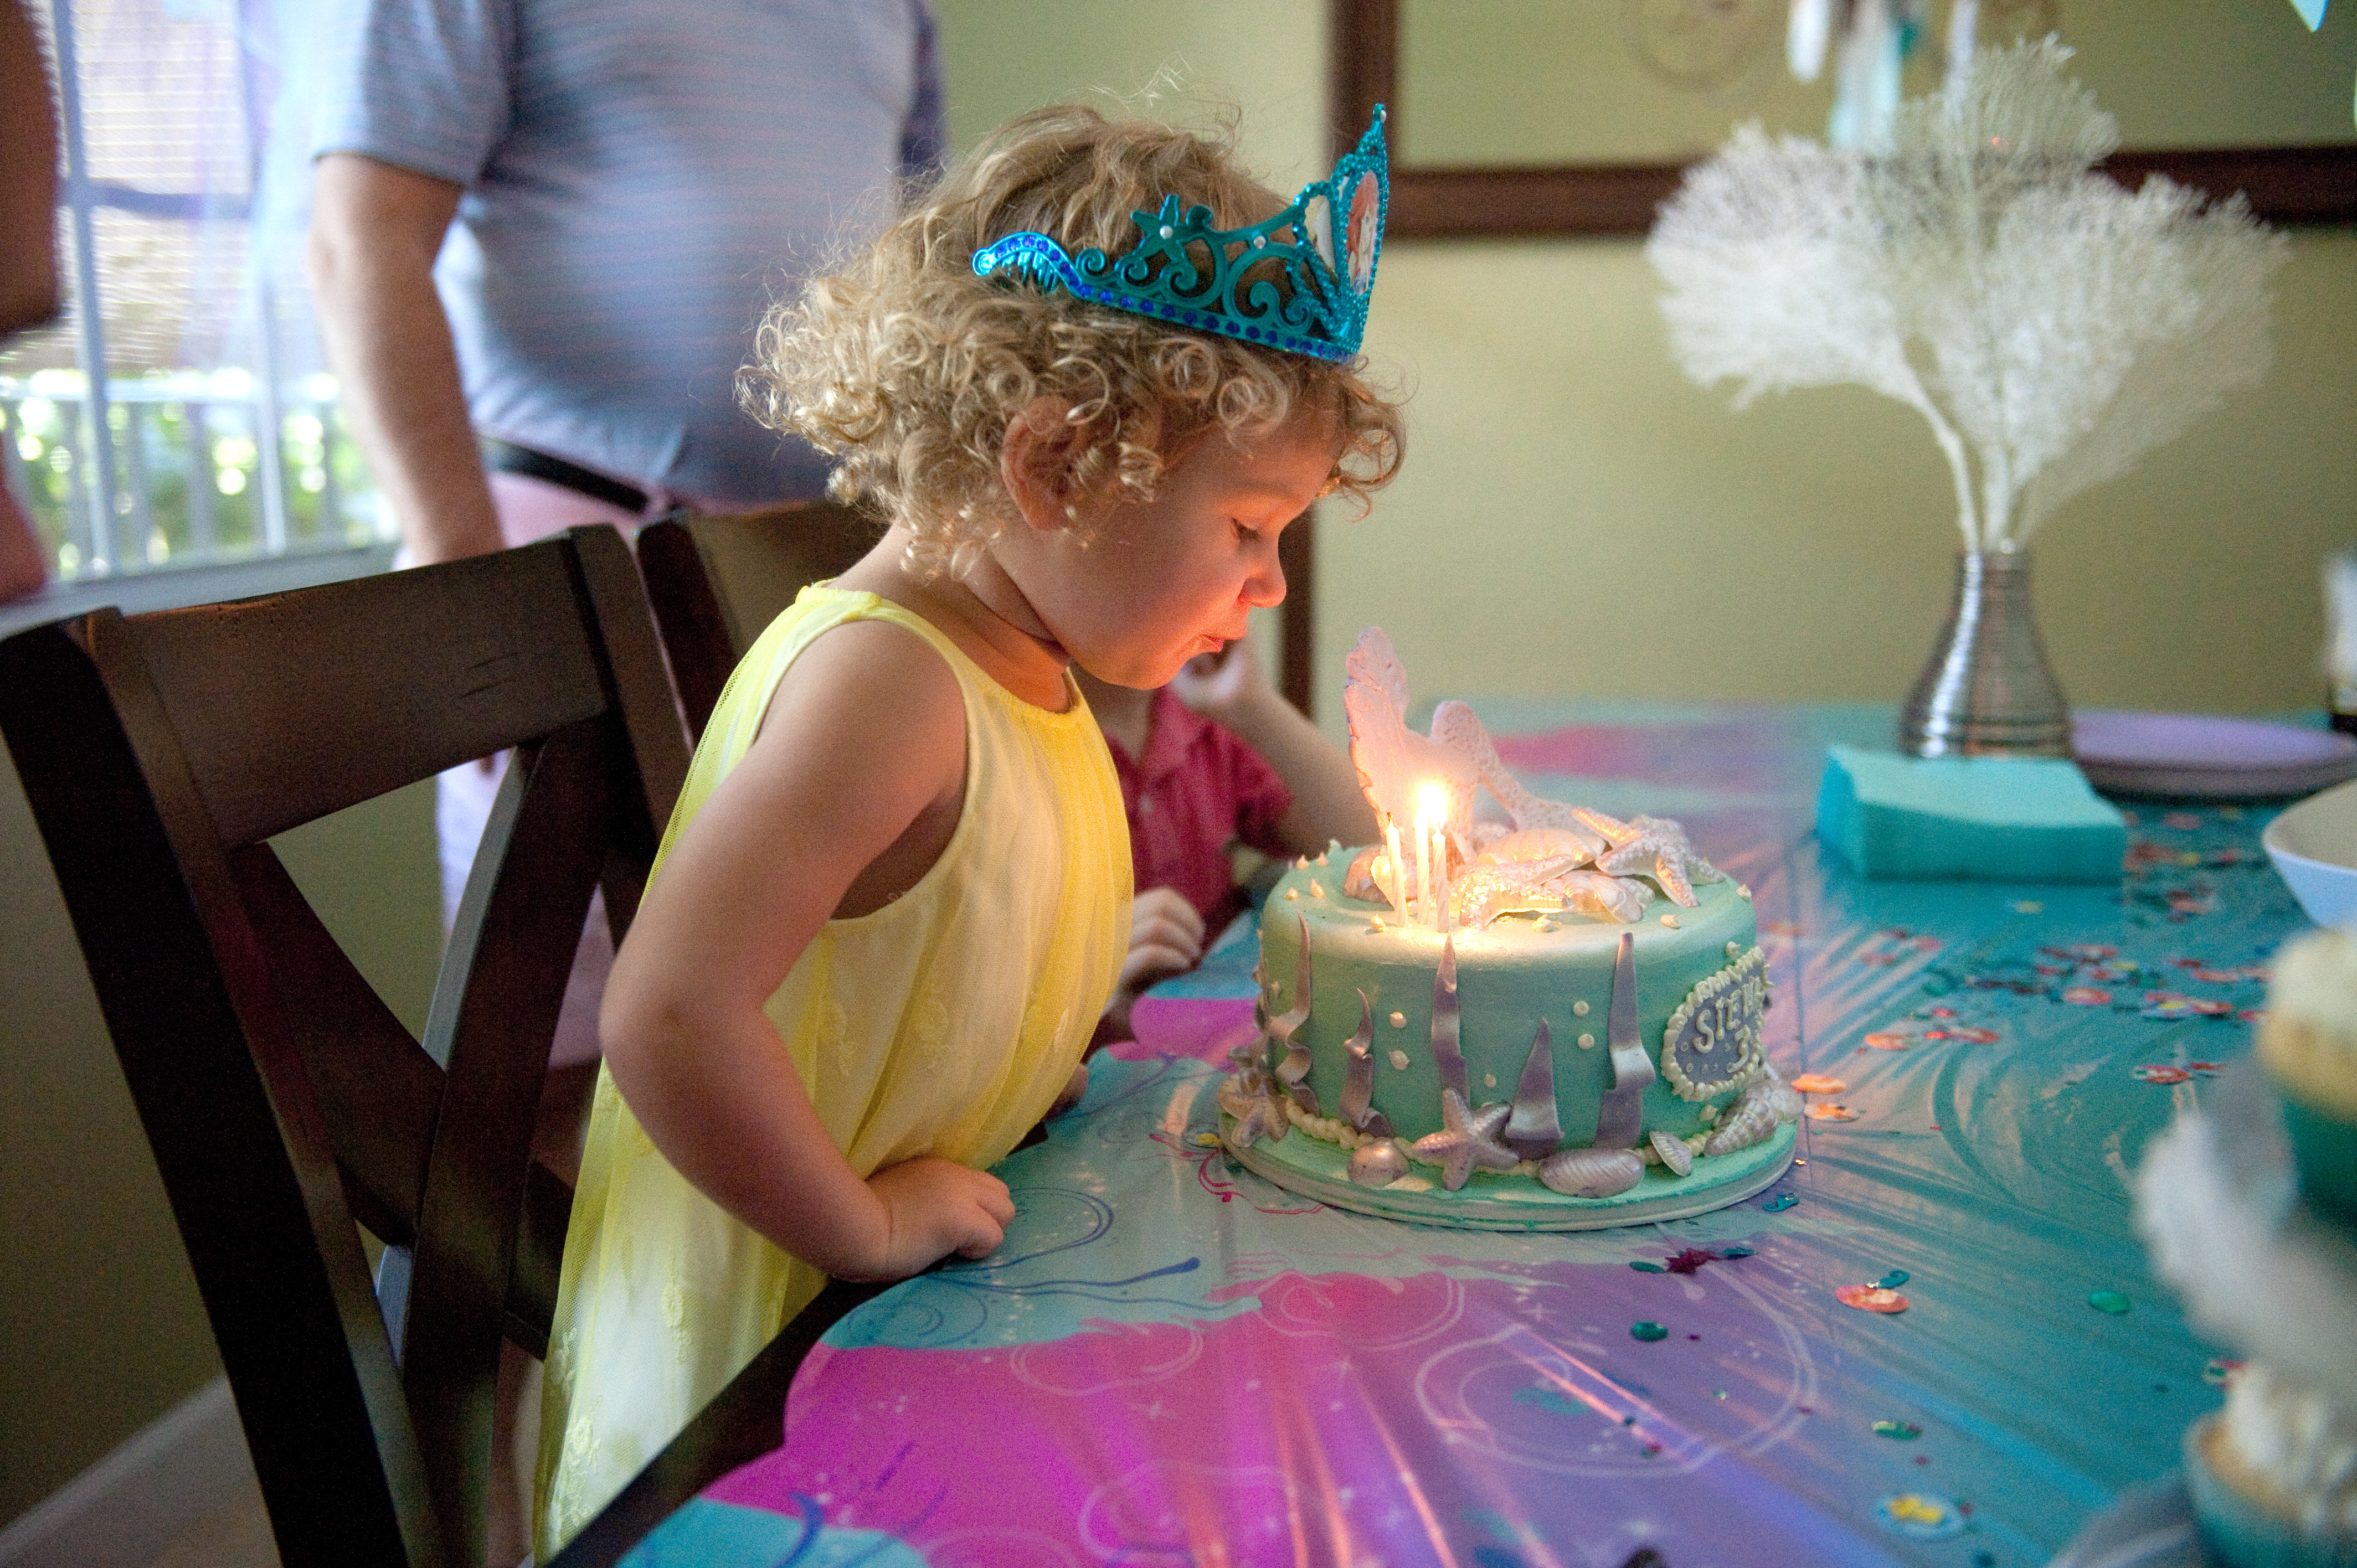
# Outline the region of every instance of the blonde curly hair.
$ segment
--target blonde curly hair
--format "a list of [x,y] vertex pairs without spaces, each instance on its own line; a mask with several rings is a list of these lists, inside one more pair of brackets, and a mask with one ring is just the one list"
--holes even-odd
[[1241,443],[1269,433],[1303,408],[1329,412],[1343,439],[1327,489],[1363,499],[1395,473],[1405,446],[1399,406],[1352,367],[1240,342],[972,273],[974,252],[1011,232],[1044,231],[1074,254],[1092,246],[1117,258],[1141,240],[1132,212],[1157,210],[1166,194],[1210,208],[1223,229],[1264,220],[1287,204],[1236,167],[1232,145],[1145,120],[1113,120],[1084,105],[1039,109],[1008,124],[966,157],[861,255],[769,313],[739,385],[740,401],[765,425],[799,434],[838,461],[829,485],[836,499],[873,504],[910,534],[909,563],[924,573],[961,569],[1015,517],[1000,478],[1000,452],[1010,423],[1043,396],[1066,405],[1066,516],[1082,538],[1110,502],[1149,499],[1167,471],[1213,430]]

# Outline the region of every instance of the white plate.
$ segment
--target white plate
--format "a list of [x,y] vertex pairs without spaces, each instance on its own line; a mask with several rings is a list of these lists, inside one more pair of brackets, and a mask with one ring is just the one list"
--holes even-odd
[[2357,776],[2357,736],[2254,720],[2191,714],[2091,710],[2073,714],[2073,752],[2080,768],[2094,789],[2109,793],[2218,799],[2278,798],[2306,794]]
[[2357,782],[2323,791],[2284,811],[2265,830],[2262,841],[2276,868],[2311,919],[2322,927],[2345,924],[2357,915]]

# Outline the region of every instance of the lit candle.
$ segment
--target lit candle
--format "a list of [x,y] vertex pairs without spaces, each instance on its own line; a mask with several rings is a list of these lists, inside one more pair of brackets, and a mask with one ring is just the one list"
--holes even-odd
[[1419,800],[1419,808],[1415,821],[1416,875],[1415,895],[1416,901],[1410,919],[1421,918],[1424,923],[1430,923],[1431,831],[1428,813],[1429,789]]
[[1389,878],[1389,886],[1385,891],[1402,925],[1411,923],[1407,901],[1408,889],[1400,836],[1395,820],[1386,820],[1385,830]]
[[1432,832],[1431,857],[1433,867],[1431,901],[1428,912],[1430,928],[1436,931],[1445,930],[1447,922],[1447,870],[1445,830],[1436,825]]
[[1447,792],[1437,783],[1427,783],[1419,789],[1417,823],[1419,890],[1426,901],[1423,908],[1426,922],[1435,932],[1446,929],[1446,843],[1444,838],[1447,811]]

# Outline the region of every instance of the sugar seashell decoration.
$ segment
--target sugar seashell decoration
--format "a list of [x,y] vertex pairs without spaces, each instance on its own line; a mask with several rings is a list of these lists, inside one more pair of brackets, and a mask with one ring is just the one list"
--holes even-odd
[[1408,1174],[1408,1162],[1394,1140],[1385,1136],[1363,1143],[1351,1153],[1349,1169],[1350,1179],[1356,1185],[1370,1187],[1385,1187]]
[[1539,1179],[1550,1189],[1567,1197],[1591,1198],[1608,1197],[1633,1187],[1643,1175],[1644,1165],[1635,1151],[1583,1148],[1560,1150],[1540,1164]]

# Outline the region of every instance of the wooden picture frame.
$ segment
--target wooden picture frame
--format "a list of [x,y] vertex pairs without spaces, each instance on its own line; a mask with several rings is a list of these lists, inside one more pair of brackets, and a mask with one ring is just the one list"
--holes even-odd
[[[1387,239],[1641,235],[1651,229],[1658,207],[1677,189],[1684,166],[1677,163],[1588,163],[1550,166],[1414,166],[1394,158]],[[2244,191],[2255,216],[2276,224],[2344,224],[2357,221],[2357,143],[2309,145],[2122,151],[2099,166],[2131,187],[2156,172],[2220,199]],[[1355,145],[1377,103],[1390,105],[1393,144],[1398,145],[1399,0],[1329,0],[1329,92],[1336,156]]]

